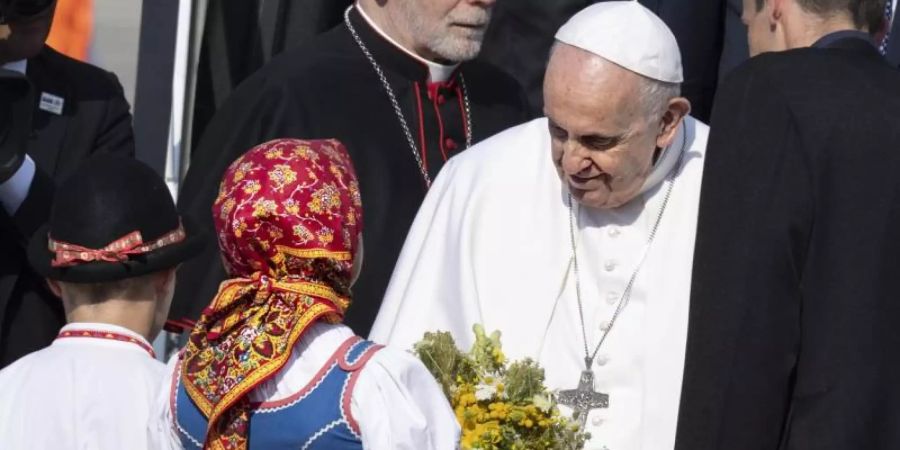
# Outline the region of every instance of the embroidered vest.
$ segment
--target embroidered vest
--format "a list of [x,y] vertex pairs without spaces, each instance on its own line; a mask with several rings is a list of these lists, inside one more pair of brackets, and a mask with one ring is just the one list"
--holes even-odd
[[[360,372],[370,357],[382,347],[354,336],[346,341],[335,353],[312,380],[299,392],[281,400],[254,404],[249,423],[249,450],[267,449],[342,450],[363,450],[359,428],[351,413],[351,395]],[[171,395],[172,409],[179,438],[185,449],[201,449],[207,430],[207,419],[193,402],[180,382],[176,381]]]

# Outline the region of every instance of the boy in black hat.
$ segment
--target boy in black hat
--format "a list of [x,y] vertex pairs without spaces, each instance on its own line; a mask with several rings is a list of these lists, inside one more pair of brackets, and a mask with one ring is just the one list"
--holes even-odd
[[176,265],[196,254],[202,246],[194,227],[180,218],[166,185],[152,169],[132,159],[100,155],[88,161],[57,190],[49,224],[38,231],[29,243],[28,256],[33,268],[47,279],[52,291],[62,298],[68,322],[51,346],[31,354],[0,371],[0,448],[56,449],[60,448],[141,449],[154,447],[148,440],[147,426],[150,409],[165,366],[156,359],[150,344],[164,323],[173,294]]

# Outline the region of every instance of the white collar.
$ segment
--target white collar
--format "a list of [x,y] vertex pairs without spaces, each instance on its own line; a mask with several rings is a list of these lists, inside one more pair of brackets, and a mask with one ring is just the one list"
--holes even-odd
[[2,65],[2,68],[5,69],[21,73],[22,75],[26,74],[27,64],[27,60],[23,59],[22,60],[14,61]]
[[365,21],[381,36],[387,41],[405,53],[419,62],[427,66],[429,70],[429,82],[445,82],[450,79],[454,71],[460,64],[446,65],[440,64],[427,60],[407,49],[398,43],[383,31],[365,12],[358,3],[354,6]]
[[142,344],[152,348],[152,345],[148,342],[144,336],[129,329],[121,326],[105,323],[83,322],[75,322],[73,323],[69,323],[61,328],[60,333],[67,332],[71,332],[88,331],[116,333],[131,338],[133,338]]
[[685,125],[686,117],[680,125],[671,144],[665,148],[653,168],[650,174],[645,181],[640,191],[640,195],[645,193],[663,181],[675,167],[685,149],[687,143]]

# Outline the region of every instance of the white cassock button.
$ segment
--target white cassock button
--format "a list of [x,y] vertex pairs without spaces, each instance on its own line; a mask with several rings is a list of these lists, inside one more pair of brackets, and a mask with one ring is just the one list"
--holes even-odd
[[607,293],[606,297],[606,301],[609,305],[613,305],[617,303],[620,297],[619,293],[610,291],[612,292]]
[[604,268],[607,272],[611,272],[616,269],[617,263],[613,260],[607,260],[604,264]]
[[609,321],[604,321],[600,323],[600,329],[603,331],[608,331],[611,325]]
[[611,226],[608,231],[608,233],[609,237],[614,238],[620,235],[620,231],[617,227],[613,226]]
[[609,356],[604,354],[602,354],[597,356],[596,363],[599,366],[605,366],[609,361]]
[[596,427],[598,427],[603,424],[604,420],[603,418],[598,415],[594,415],[596,416],[592,419],[592,424]]

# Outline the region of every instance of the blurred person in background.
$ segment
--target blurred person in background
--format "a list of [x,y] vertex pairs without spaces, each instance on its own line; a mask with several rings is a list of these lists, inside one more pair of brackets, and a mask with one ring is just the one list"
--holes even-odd
[[57,0],[57,4],[50,33],[45,43],[61,53],[81,61],[88,61],[93,34],[93,12],[94,4],[93,0]]
[[0,283],[0,367],[51,343],[65,320],[62,305],[40,277],[27,266],[24,244],[34,231],[48,219],[55,183],[71,174],[81,161],[93,154],[106,153],[133,156],[134,150],[131,116],[121,85],[113,74],[61,54],[44,43],[50,29],[56,4],[55,0],[0,0],[0,96],[10,100],[0,103],[0,136]]

